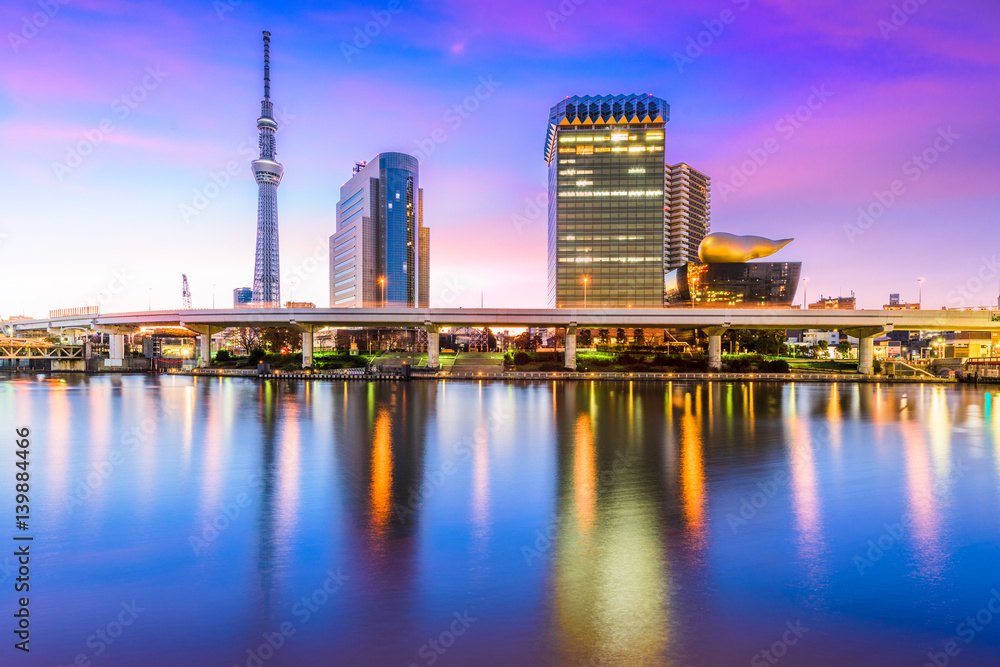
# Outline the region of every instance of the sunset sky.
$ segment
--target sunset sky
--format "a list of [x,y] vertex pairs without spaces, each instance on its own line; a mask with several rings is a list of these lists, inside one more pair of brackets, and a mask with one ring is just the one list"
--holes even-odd
[[0,138],[5,213],[0,217],[0,316],[33,315],[101,300],[104,312],[181,307],[181,273],[187,273],[196,307],[230,306],[233,288],[252,283],[257,193],[251,170],[262,91],[262,29],[272,32],[271,92],[278,118],[277,152],[286,172],[278,193],[283,298],[328,305],[327,239],[334,231],[334,205],[354,163],[386,150],[421,156],[420,176],[431,239],[431,306],[546,306],[545,164],[542,153],[549,107],[569,95],[651,93],[670,103],[666,159],[689,164],[713,177],[712,230],[797,239],[774,258],[802,262],[810,297],[856,293],[860,307],[881,307],[892,291],[913,302],[922,276],[924,307],[995,305],[1000,288],[999,201],[1000,6],[993,0],[878,2],[755,0],[607,3],[596,0],[465,2],[288,3],[237,1],[9,0],[0,6]]

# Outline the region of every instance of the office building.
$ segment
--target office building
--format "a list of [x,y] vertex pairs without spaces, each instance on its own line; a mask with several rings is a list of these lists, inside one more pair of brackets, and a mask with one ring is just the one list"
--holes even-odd
[[664,272],[677,268],[686,263],[699,261],[699,247],[702,241],[709,232],[710,226],[710,177],[684,163],[666,167],[665,180],[667,187],[665,199]]
[[233,307],[236,308],[251,306],[253,301],[253,290],[249,287],[241,287],[233,290]]
[[390,152],[377,155],[370,161],[356,164],[351,179],[342,186],[336,214],[336,231],[330,238],[330,307],[415,307],[428,301],[427,291],[429,280],[429,231],[422,231],[422,191],[419,187],[418,159],[406,154]]
[[665,191],[664,129],[670,113],[666,102],[650,94],[634,95],[568,97],[551,108],[545,147],[545,159],[548,166],[548,303],[555,307],[655,307],[663,306]]

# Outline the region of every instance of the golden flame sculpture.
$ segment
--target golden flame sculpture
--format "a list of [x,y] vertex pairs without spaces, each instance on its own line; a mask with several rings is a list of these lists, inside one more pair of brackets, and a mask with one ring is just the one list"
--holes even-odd
[[758,236],[742,236],[726,233],[711,233],[704,238],[699,247],[699,257],[700,261],[707,264],[722,263],[743,263],[749,260],[768,256],[775,253],[793,240],[792,238],[787,239],[773,240]]

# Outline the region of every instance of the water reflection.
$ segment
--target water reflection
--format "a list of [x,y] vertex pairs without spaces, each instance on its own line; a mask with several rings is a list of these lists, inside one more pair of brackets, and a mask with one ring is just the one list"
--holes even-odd
[[[203,664],[246,664],[246,647],[289,617],[290,605],[317,588],[328,570],[342,569],[351,579],[281,651],[282,664],[423,664],[418,648],[448,627],[453,613],[469,609],[481,619],[443,658],[450,664],[585,665],[744,664],[792,618],[824,628],[795,647],[797,665],[852,664],[851,646],[878,647],[887,665],[917,644],[931,645],[977,602],[1000,537],[1000,420],[997,393],[962,387],[834,384],[714,383],[301,383],[206,379],[76,378],[57,381],[23,380],[0,385],[0,416],[12,422],[38,420],[39,541],[75,547],[46,553],[60,583],[39,596],[40,611],[56,628],[38,658],[59,665],[122,599],[147,595],[158,622],[133,627],[108,664],[152,664],[139,649],[157,642],[164,626],[189,628],[161,650],[174,665],[212,645],[227,653]],[[163,415],[147,438],[81,507],[66,509],[63,492],[119,444],[123,430]],[[253,503],[194,558],[188,539],[249,487]],[[905,514],[908,529],[861,577],[852,560]],[[785,478],[736,532],[727,519],[766,482]],[[977,651],[997,653],[1000,641],[985,632],[963,651],[973,665]],[[194,595],[205,595],[213,604],[191,608]],[[538,552],[528,564],[522,555],[525,544]],[[899,609],[920,609],[916,621]],[[726,641],[705,641],[723,629]]]

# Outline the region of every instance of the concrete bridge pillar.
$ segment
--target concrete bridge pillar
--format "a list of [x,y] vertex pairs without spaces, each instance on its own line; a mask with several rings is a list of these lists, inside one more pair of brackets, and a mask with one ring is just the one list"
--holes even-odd
[[844,333],[849,336],[858,338],[858,360],[859,358],[858,370],[859,374],[869,376],[874,374],[874,342],[875,338],[894,329],[892,324],[879,325],[879,326],[845,329]]
[[313,350],[314,346],[313,335],[313,331],[302,331],[302,369],[311,369],[313,366]]
[[859,363],[858,370],[861,375],[874,375],[874,337],[861,337],[859,340],[858,352],[859,350]]
[[709,370],[717,371],[722,369],[722,334],[729,328],[726,326],[707,329],[703,330],[708,336],[708,366]]
[[124,342],[125,334],[109,334],[109,356],[110,366],[122,366],[125,354]]
[[574,324],[565,328],[565,351],[564,364],[566,369],[575,371],[577,367],[576,350],[576,344],[577,328]]
[[425,328],[427,335],[428,362],[427,367],[430,370],[439,370],[440,367],[439,358],[440,347],[439,342],[439,327],[435,326],[428,322],[425,322]]
[[200,351],[198,365],[201,367],[207,367],[210,365],[212,357],[211,348],[211,332],[199,334]]

